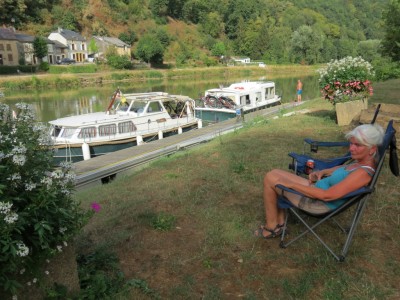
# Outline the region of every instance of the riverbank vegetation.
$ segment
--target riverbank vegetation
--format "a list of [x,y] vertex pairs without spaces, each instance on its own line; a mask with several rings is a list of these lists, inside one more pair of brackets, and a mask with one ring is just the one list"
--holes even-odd
[[[276,76],[300,75],[304,76],[311,75],[317,75],[316,70],[317,66],[293,65],[273,65],[262,68],[256,66],[197,68],[173,69],[154,69],[114,71],[107,69],[92,73],[44,74],[0,77],[0,88],[6,90],[18,90],[52,88],[79,87],[91,85],[99,85],[112,82],[138,82],[155,79],[178,80],[184,78],[189,78],[194,80],[208,78],[219,78],[240,77],[268,76],[272,74]],[[82,66],[76,65],[68,68],[78,68]],[[81,67],[86,68],[86,66]]]
[[[310,101],[302,106],[308,113],[274,119],[258,118],[248,122],[243,129],[216,138],[207,144],[160,159],[149,167],[130,175],[119,176],[109,184],[77,192],[76,196],[86,208],[95,200],[102,208],[90,221],[76,241],[77,252],[81,255],[96,253],[101,257],[105,250],[116,254],[125,279],[117,296],[123,299],[189,299],[193,298],[214,299],[242,298],[247,299],[341,299],[345,298],[366,299],[393,299],[398,297],[397,279],[400,265],[397,257],[400,250],[399,210],[398,199],[400,195],[396,178],[391,175],[388,165],[384,166],[376,191],[369,204],[354,239],[347,260],[339,265],[316,240],[306,238],[285,249],[279,248],[277,239],[265,240],[253,237],[252,231],[263,222],[262,181],[265,172],[274,168],[287,169],[290,162],[286,152],[303,152],[303,138],[310,137],[321,140],[343,140],[344,128],[339,128],[335,123],[334,110],[329,102],[321,99]],[[343,238],[334,226],[328,226],[320,233],[334,241]],[[295,231],[301,229],[301,224],[291,222],[288,230]],[[327,150],[316,154],[323,157],[333,155]],[[101,297],[92,286],[93,298]]]

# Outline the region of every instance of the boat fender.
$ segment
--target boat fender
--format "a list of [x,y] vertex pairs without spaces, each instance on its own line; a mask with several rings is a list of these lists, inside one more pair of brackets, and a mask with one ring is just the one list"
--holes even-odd
[[82,149],[83,159],[85,160],[89,160],[91,158],[90,149],[90,148],[89,144],[85,143],[82,144]]
[[144,142],[143,141],[143,137],[141,135],[137,135],[136,139],[137,143],[138,146],[143,144]]
[[178,134],[182,134],[183,132],[182,127],[178,127]]
[[161,129],[158,133],[158,139],[163,139],[163,133]]
[[202,128],[204,126],[202,125],[202,121],[200,118],[198,121],[198,129]]

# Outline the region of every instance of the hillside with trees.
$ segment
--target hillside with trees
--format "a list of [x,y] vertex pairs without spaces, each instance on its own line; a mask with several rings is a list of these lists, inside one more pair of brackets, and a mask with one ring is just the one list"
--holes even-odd
[[381,43],[388,29],[385,23],[385,14],[390,13],[389,4],[398,5],[399,0],[360,0],[356,1],[338,0],[299,0],[295,1],[275,0],[145,0],[60,0],[44,1],[22,0],[0,0],[1,6],[0,19],[3,24],[13,24],[16,29],[37,35],[46,36],[58,27],[77,31],[88,37],[92,35],[114,36],[133,46],[132,55],[138,59],[155,62],[170,62],[178,65],[214,65],[221,57],[238,56],[247,56],[254,60],[261,60],[270,64],[295,63],[309,64],[322,63],[336,58],[361,55],[368,60],[380,59]]

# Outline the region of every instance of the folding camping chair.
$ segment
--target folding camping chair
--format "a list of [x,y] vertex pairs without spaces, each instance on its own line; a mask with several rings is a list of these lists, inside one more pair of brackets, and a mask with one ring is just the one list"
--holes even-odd
[[[306,228],[307,229],[286,243],[284,240],[286,233],[288,218],[289,214],[287,210],[286,214],[285,221],[281,238],[280,247],[285,248],[308,233],[312,233],[323,246],[339,261],[344,261],[348,251],[357,226],[361,218],[367,202],[370,196],[374,191],[376,183],[380,174],[385,158],[386,151],[393,140],[396,132],[393,126],[393,119],[388,124],[385,134],[383,144],[378,149],[380,159],[377,166],[376,171],[369,185],[361,188],[344,196],[346,202],[333,211],[323,214],[317,215],[306,212],[296,207],[285,197],[285,193],[293,193],[304,196],[304,195],[294,190],[287,188],[282,185],[276,185],[282,190],[282,194],[278,198],[278,206],[283,209],[287,209],[292,214],[299,219]],[[332,220],[346,235],[346,240],[339,255],[333,251],[315,231],[316,227],[329,220]],[[353,216],[351,220],[350,226],[347,230],[333,218],[354,205],[356,206]],[[308,224],[299,212],[320,220],[312,224]],[[398,174],[393,173],[398,177]]]
[[[312,159],[314,162],[314,168],[317,170],[327,169],[336,166],[344,164],[349,161],[350,161],[351,157],[350,152],[348,152],[342,156],[326,159],[316,159],[310,155],[306,154],[306,148],[309,144],[310,148],[310,152],[314,153],[318,152],[319,147],[346,147],[349,145],[349,141],[337,142],[329,142],[317,141],[310,138],[305,138],[304,141],[303,154],[299,154],[291,151],[288,155],[292,158],[292,163],[289,164],[289,169],[293,170],[297,175],[306,174],[306,164],[308,160]],[[381,106],[381,104],[378,104],[375,110],[374,115],[370,123],[374,125]]]

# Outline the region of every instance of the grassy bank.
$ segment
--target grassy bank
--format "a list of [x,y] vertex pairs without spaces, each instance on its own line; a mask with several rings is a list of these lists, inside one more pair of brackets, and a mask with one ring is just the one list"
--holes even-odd
[[[306,75],[311,75],[315,74],[316,66],[289,65],[283,65],[281,66],[269,66],[265,68],[261,68],[256,66],[236,67],[219,67],[180,69],[153,69],[125,71],[118,71],[100,70],[95,73],[43,74],[12,76],[4,76],[0,77],[0,89],[5,90],[20,90],[50,87],[51,88],[80,87],[98,85],[111,82],[136,81],[143,81],[156,78],[159,79],[178,80],[182,78],[200,79],[213,78],[226,78],[242,76],[250,77],[253,76],[263,76],[273,74],[279,76],[293,76],[297,74]],[[74,68],[79,68],[79,66],[74,66]]]
[[[306,238],[297,242],[287,249],[280,249],[278,240],[257,239],[251,233],[263,221],[264,215],[262,201],[262,180],[265,173],[274,168],[286,169],[290,161],[286,153],[292,151],[301,152],[303,148],[303,138],[308,137],[323,140],[343,140],[343,131],[335,123],[334,112],[330,104],[321,100],[312,100],[303,106],[312,112],[274,120],[259,118],[247,124],[244,128],[200,146],[157,161],[147,168],[128,176],[118,176],[112,183],[76,193],[84,207],[89,207],[91,202],[96,201],[103,207],[92,219],[76,242],[78,254],[83,255],[106,250],[117,255],[120,267],[129,283],[113,298],[124,299],[347,299],[395,299],[399,297],[398,284],[400,265],[398,258],[400,248],[399,195],[398,180],[391,175],[387,163],[383,169],[376,191],[369,204],[356,234],[347,259],[344,263],[337,263],[325,249],[312,239]],[[334,226],[328,227],[320,234],[334,242],[343,238]],[[290,223],[290,231],[301,230],[301,224]],[[327,156],[332,154],[322,150],[318,155]]]

